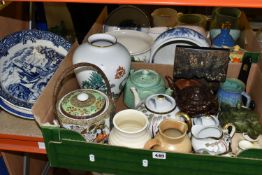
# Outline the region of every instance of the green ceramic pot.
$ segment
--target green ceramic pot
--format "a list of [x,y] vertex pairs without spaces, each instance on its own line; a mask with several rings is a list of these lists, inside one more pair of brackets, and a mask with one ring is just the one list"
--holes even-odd
[[248,108],[250,104],[251,98],[245,91],[245,85],[241,80],[234,78],[227,78],[225,82],[220,84],[220,87],[217,93],[218,99],[220,104],[226,104],[231,106],[232,107],[236,107],[240,105],[241,107],[242,103],[242,97],[243,95],[246,99],[246,101],[247,101],[245,106]]
[[172,93],[172,90],[168,88],[169,89],[166,89],[164,80],[162,76],[156,72],[152,70],[148,69],[140,69],[135,71],[133,70],[130,71],[130,75],[127,81],[126,85],[124,89],[124,103],[130,108],[135,108],[135,100],[133,92],[132,93],[131,88],[135,88],[141,100],[142,101],[143,101],[149,96],[155,94],[165,93],[169,95],[173,94]]
[[241,14],[242,13],[240,9],[236,8],[232,8],[218,7],[220,8],[215,8],[212,15],[211,29],[214,28],[220,28],[223,23],[227,22],[231,24],[231,29],[239,29],[239,21]]

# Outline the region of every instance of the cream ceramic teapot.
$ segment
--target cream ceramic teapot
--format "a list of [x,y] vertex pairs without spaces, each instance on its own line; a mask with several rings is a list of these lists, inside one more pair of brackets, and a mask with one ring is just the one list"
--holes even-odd
[[138,95],[135,88],[132,87],[131,90],[134,94],[135,99],[135,103],[136,109],[144,113],[148,118],[150,122],[149,124],[149,128],[151,132],[151,133],[154,137],[158,131],[159,123],[165,119],[172,119],[188,123],[190,129],[192,125],[192,123],[190,117],[184,113],[178,112],[180,111],[176,104],[175,99],[169,95],[165,94],[154,94],[146,98],[145,102],[141,100]]

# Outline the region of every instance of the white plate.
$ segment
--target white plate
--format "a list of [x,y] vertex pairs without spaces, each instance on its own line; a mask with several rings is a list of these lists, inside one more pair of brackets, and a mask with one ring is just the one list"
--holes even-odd
[[189,28],[183,27],[179,27],[168,30],[160,35],[155,41],[151,49],[151,56],[150,61],[151,63],[164,64],[168,64],[172,65],[174,64],[175,54],[175,49],[177,45],[193,46],[206,47],[210,47],[210,42],[207,38],[196,31]]

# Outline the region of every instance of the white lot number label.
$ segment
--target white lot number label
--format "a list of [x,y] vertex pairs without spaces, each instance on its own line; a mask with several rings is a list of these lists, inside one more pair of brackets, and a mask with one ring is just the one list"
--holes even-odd
[[153,152],[152,155],[153,159],[166,159],[166,153],[160,152]]
[[38,142],[38,145],[39,149],[47,149],[45,147],[45,143],[43,142]]

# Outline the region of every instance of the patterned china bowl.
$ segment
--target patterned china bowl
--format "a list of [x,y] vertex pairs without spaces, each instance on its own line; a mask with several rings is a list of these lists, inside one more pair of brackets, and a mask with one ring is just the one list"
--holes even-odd
[[184,27],[178,27],[168,30],[160,35],[155,41],[151,49],[151,54],[150,61],[151,63],[166,64],[174,64],[175,52],[176,45],[198,46],[201,47],[210,47],[210,41],[204,36],[198,32],[192,29]]

